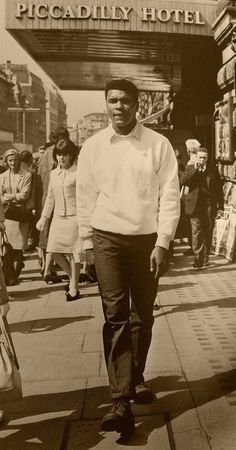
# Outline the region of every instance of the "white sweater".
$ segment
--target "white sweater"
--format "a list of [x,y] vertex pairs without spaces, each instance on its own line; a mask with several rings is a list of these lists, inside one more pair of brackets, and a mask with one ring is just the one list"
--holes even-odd
[[174,237],[180,214],[179,187],[177,161],[170,143],[165,137],[137,123],[129,135],[118,135],[111,126],[94,135],[86,141],[79,155],[77,174],[77,212],[80,236],[86,249],[93,247],[92,236],[92,228],[124,235],[135,235],[157,233],[156,245],[169,249],[169,243]]

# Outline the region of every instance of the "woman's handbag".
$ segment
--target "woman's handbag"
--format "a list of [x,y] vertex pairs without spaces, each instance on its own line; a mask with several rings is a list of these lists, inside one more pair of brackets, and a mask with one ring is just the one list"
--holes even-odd
[[8,241],[7,236],[5,232],[1,232],[0,254],[1,258],[2,266],[2,272],[3,272],[6,285],[8,285],[10,281],[14,280],[16,279],[16,275],[14,265],[14,251],[12,246]]
[[17,204],[11,204],[5,208],[5,217],[6,219],[18,222],[28,222],[30,219],[31,213],[32,212],[23,205]]
[[20,402],[22,399],[22,387],[21,378],[19,370],[19,366],[14,347],[10,332],[8,323],[6,317],[0,316],[0,332],[1,330],[0,339],[0,405],[7,403]]

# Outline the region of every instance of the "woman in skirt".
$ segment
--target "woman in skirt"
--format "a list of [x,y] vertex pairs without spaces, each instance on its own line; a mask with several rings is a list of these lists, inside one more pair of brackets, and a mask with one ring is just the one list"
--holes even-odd
[[60,140],[57,144],[53,151],[53,157],[58,164],[57,168],[51,171],[48,191],[41,217],[37,224],[37,229],[41,231],[47,226],[47,222],[50,218],[53,210],[53,217],[49,233],[47,248],[47,252],[52,253],[55,261],[66,273],[69,277],[69,284],[66,291],[66,297],[67,301],[75,300],[79,298],[79,291],[78,286],[80,271],[80,262],[78,256],[78,229],[76,211],[76,167],[75,162],[77,158],[77,154],[76,147],[69,141]]

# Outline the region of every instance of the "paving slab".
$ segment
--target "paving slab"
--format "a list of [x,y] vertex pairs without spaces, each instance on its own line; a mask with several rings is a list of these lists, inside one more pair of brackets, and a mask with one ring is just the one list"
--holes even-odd
[[112,432],[108,433],[104,433],[100,431],[100,422],[96,421],[78,421],[70,422],[67,439],[64,444],[61,450],[84,450],[93,449],[112,450],[118,448],[123,450],[127,449],[127,445],[132,449],[146,449],[171,450],[173,449],[171,442],[172,435],[167,426],[166,419],[164,415],[155,415],[147,417],[137,417],[136,421],[135,434],[126,441],[121,439],[117,433]]
[[100,419],[111,407],[107,375],[102,348],[102,329],[104,321],[97,284],[80,286],[82,297],[77,302],[65,302],[64,283],[48,286],[41,280],[35,255],[30,255],[19,285],[9,289],[12,298],[9,318],[13,337],[20,362],[23,381],[24,398],[21,403],[6,406],[6,421],[0,429],[1,450],[32,450],[40,448],[44,450],[109,449],[126,447],[165,450],[234,450],[236,446],[236,300],[236,264],[229,264],[223,258],[211,256],[211,266],[205,271],[194,271],[191,267],[191,258],[180,257],[181,247],[177,248],[170,271],[161,280],[157,300],[161,308],[154,312],[153,338],[148,357],[145,375],[147,382],[154,391],[156,399],[152,404],[143,406],[132,403],[136,426],[135,435],[127,442],[120,442],[117,433],[100,433]]

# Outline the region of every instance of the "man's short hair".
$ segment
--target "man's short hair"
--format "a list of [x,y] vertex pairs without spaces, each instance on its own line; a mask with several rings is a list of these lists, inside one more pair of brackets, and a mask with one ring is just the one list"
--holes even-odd
[[33,156],[31,152],[26,150],[20,153],[20,161],[25,163],[29,165],[32,164],[33,160]]
[[189,139],[185,141],[185,144],[188,151],[192,151],[191,150],[195,152],[199,149],[201,145],[199,141],[196,139]]
[[107,84],[105,87],[105,98],[107,98],[108,91],[113,90],[121,90],[129,94],[133,97],[135,101],[139,101],[138,100],[139,93],[137,88],[130,80],[126,79],[114,79],[107,83]]
[[207,149],[203,147],[199,147],[197,150],[197,152],[203,152],[207,154],[208,156],[209,152],[208,149]]

